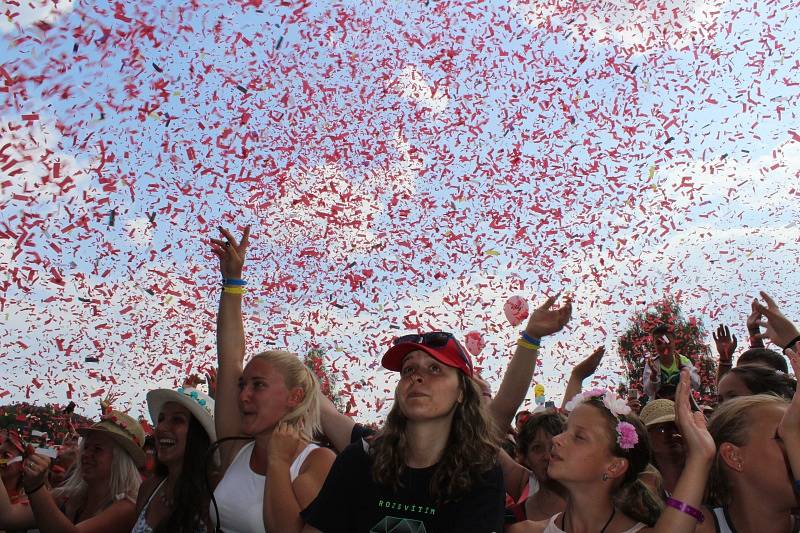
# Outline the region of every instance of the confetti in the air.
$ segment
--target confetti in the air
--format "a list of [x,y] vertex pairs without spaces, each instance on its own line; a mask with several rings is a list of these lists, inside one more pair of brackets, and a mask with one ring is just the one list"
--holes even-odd
[[[221,224],[239,235],[247,224],[253,227],[244,275],[249,283],[244,309],[248,354],[276,346],[304,354],[317,347],[341,378],[344,404],[361,418],[380,417],[389,409],[392,376],[378,362],[393,338],[407,331],[452,331],[480,360],[482,375],[496,387],[513,350],[519,323],[550,294],[570,289],[575,316],[564,331],[544,341],[535,378],[554,400],[563,389],[572,365],[621,332],[631,315],[670,294],[707,323],[725,321],[744,337],[743,320],[759,288],[778,296],[786,314],[800,318],[800,210],[800,28],[796,0],[739,0],[539,2],[222,1],[58,2],[6,2],[0,21],[0,349],[2,356],[0,394],[8,400],[62,401],[70,394],[80,406],[113,384],[128,405],[140,412],[148,388],[180,385],[185,377],[215,364],[215,318],[220,289],[218,264],[206,245]],[[600,373],[617,380],[623,366],[608,356]]]

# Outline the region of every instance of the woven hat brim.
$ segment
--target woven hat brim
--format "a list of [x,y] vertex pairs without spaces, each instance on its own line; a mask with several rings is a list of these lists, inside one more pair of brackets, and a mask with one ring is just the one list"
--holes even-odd
[[76,431],[83,437],[93,434],[105,436],[110,438],[126,452],[130,455],[137,467],[143,467],[146,461],[146,454],[142,447],[138,446],[131,438],[123,434],[100,427],[93,426],[86,428],[80,428]]

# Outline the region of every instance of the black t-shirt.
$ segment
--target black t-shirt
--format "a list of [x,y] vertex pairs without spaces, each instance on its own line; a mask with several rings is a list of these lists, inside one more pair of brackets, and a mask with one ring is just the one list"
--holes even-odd
[[402,481],[404,485],[398,491],[376,484],[372,477],[370,458],[365,450],[366,444],[360,440],[348,446],[336,459],[318,496],[301,514],[306,523],[325,533],[440,533],[444,532],[475,533],[502,533],[505,496],[502,469],[496,464],[469,493],[459,501],[437,506],[429,494],[429,483],[437,466],[421,469],[407,469]]

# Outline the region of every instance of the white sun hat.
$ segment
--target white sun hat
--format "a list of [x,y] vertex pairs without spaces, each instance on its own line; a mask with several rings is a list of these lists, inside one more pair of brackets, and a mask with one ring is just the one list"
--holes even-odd
[[214,420],[214,400],[206,394],[192,387],[182,387],[175,390],[169,389],[157,389],[147,392],[147,400],[149,412],[153,425],[157,425],[159,415],[165,404],[169,402],[175,402],[188,409],[201,425],[208,435],[212,443],[216,441],[216,436]]

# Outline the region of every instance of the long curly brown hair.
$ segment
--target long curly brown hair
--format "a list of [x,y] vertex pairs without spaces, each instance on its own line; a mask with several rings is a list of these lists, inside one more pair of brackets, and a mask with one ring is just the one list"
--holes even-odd
[[[456,406],[446,447],[430,482],[430,495],[439,504],[455,501],[466,495],[482,476],[496,464],[499,448],[499,444],[493,424],[481,401],[481,392],[478,384],[466,375],[459,372],[460,386],[463,393],[463,401]],[[407,421],[396,400],[384,425],[370,442],[370,453],[372,457],[372,474],[376,483],[398,490],[402,485],[401,480],[406,470],[407,441],[405,431]]]

